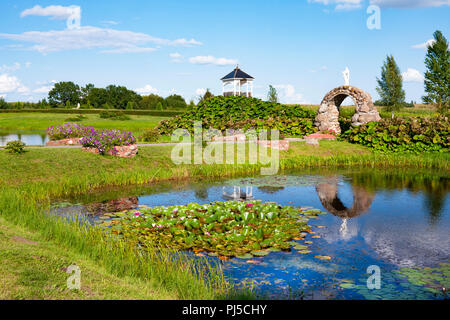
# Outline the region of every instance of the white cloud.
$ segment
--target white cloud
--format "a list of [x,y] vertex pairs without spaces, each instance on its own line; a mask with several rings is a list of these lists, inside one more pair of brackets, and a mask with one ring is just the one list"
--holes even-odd
[[33,43],[35,44],[27,49],[38,51],[44,54],[61,51],[87,49],[104,49],[103,53],[132,53],[153,52],[155,48],[144,47],[144,45],[149,44],[171,46],[189,46],[202,44],[194,39],[188,40],[184,39],[170,40],[154,37],[147,34],[129,31],[125,31],[87,26],[74,29],[59,30],[47,31],[31,31],[20,34],[10,34],[0,33],[0,38],[3,38],[16,41]]
[[169,55],[171,59],[171,62],[177,63],[181,63],[183,60],[183,56],[181,54],[177,53],[170,53]]
[[9,76],[8,74],[0,74],[0,93],[5,93],[14,92],[20,88],[21,87],[21,83],[18,78],[13,76]]
[[195,93],[197,94],[195,95],[201,96],[199,95],[203,96],[206,92],[206,89],[202,88],[198,88]]
[[157,94],[158,92],[158,90],[157,89],[152,87],[152,86],[148,84],[141,88],[135,89],[135,91],[141,95]]
[[217,58],[213,56],[198,56],[194,57],[191,57],[188,61],[192,64],[206,65],[210,64],[220,66],[235,65],[239,62],[237,60],[224,58]]
[[280,99],[280,102],[290,104],[307,104],[308,102],[304,100],[303,95],[299,93],[297,93],[294,86],[290,84],[282,84],[278,85],[274,85],[274,86],[278,91],[278,95]]
[[17,62],[16,61],[13,65],[7,66],[9,65],[4,65],[0,66],[0,72],[13,72],[19,70],[21,68],[21,64]]
[[320,3],[324,5],[335,5],[335,10],[352,10],[361,8],[363,0],[308,0],[309,3]]
[[[431,7],[437,7],[446,5],[450,5],[450,0],[370,0],[369,3],[375,5],[386,8],[408,8]],[[366,0],[308,0],[309,3],[319,3],[325,5],[334,5],[336,10],[352,10],[361,8],[365,1]]]
[[53,89],[54,86],[50,85],[46,85],[48,86],[43,86],[32,91],[35,93],[44,93],[46,94]]
[[411,48],[418,49],[426,49],[433,44],[434,44],[435,40],[431,39],[429,40],[424,43],[419,44],[411,46],[413,47]]
[[324,71],[328,70],[328,67],[326,66],[322,66],[317,69],[314,69],[310,70],[310,72],[315,73],[320,71]]
[[44,8],[36,4],[33,8],[24,10],[21,14],[21,17],[34,16],[47,16],[53,19],[62,20],[66,20],[70,18],[74,18],[79,19],[81,18],[81,8],[78,6],[73,6],[67,7],[56,5],[49,6]]
[[30,90],[20,82],[20,81],[17,77],[13,76],[11,76],[5,73],[6,74],[0,74],[0,93],[4,94],[7,93],[12,93],[14,92],[22,94],[28,94]]
[[409,8],[430,7],[437,7],[446,5],[450,5],[450,0],[370,0],[370,3],[381,7],[398,8]]
[[424,78],[422,74],[417,70],[412,68],[408,68],[406,72],[402,73],[402,77],[405,82],[417,82],[422,83],[424,80]]

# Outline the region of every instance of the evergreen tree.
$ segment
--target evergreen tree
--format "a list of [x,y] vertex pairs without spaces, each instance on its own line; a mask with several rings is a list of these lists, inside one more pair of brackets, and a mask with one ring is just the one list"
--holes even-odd
[[271,85],[269,85],[268,100],[270,102],[274,103],[278,103],[278,94],[276,89]]
[[377,78],[378,85],[376,89],[381,98],[381,101],[388,107],[388,111],[395,110],[399,108],[404,104],[405,96],[405,92],[402,87],[403,85],[403,81],[401,73],[399,68],[392,55],[388,56],[382,67],[381,75],[381,79]]
[[434,104],[437,106],[439,112],[444,113],[448,112],[450,97],[450,56],[449,43],[440,30],[434,33],[434,41],[432,45],[428,46],[428,49],[425,60],[425,64],[427,68],[427,72],[425,74],[425,92],[428,94],[422,98],[424,102]]

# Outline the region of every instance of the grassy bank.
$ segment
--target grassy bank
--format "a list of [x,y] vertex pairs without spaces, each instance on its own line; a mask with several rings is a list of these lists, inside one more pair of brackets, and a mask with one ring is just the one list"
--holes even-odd
[[[0,131],[5,130],[27,130],[44,131],[51,126],[61,125],[66,122],[72,122],[70,121],[65,121],[75,115],[63,114],[37,113],[0,113]],[[129,131],[136,135],[140,135],[143,130],[157,126],[158,123],[163,120],[168,119],[167,117],[143,115],[129,115],[130,120],[118,120],[104,119],[100,118],[98,114],[85,114],[86,119],[78,123],[87,126],[92,126],[99,129],[117,129]]]
[[[96,266],[112,277],[120,278],[128,284],[128,279],[145,282],[156,298],[166,296],[176,299],[215,299],[231,296],[227,286],[218,269],[201,261],[195,262],[180,255],[155,250],[143,256],[133,247],[120,241],[112,241],[103,232],[85,228],[76,224],[71,225],[45,214],[52,198],[73,194],[81,194],[106,186],[123,186],[137,184],[147,184],[170,180],[221,178],[247,174],[258,174],[262,165],[174,165],[170,158],[172,147],[143,147],[135,159],[122,159],[99,156],[83,152],[79,149],[32,149],[20,156],[12,155],[0,149],[0,216],[12,226],[19,226],[34,234],[30,238],[37,242],[48,242],[49,247],[54,244],[68,252],[69,256],[80,257],[88,264]],[[446,154],[420,155],[387,155],[375,154],[363,147],[342,142],[323,141],[320,147],[308,146],[303,143],[293,143],[290,151],[280,153],[280,169],[355,167],[374,168],[414,168],[439,169],[444,174],[448,173],[450,156]],[[61,293],[53,298],[64,298],[66,293]],[[50,273],[49,278],[62,276]],[[14,292],[8,290],[7,295],[14,296]],[[4,274],[10,274],[12,269],[7,270]]]
[[[415,105],[415,107],[403,107],[393,113],[395,117],[425,117],[438,116],[439,114],[435,108],[435,107],[428,105]],[[340,109],[340,116],[350,118],[354,115],[355,111],[355,106],[342,106]],[[391,118],[393,112],[387,111],[387,107],[381,106],[377,106],[377,110],[378,110],[382,118]],[[301,106],[306,109],[311,110],[317,112],[319,108],[319,105],[308,105],[306,106]]]

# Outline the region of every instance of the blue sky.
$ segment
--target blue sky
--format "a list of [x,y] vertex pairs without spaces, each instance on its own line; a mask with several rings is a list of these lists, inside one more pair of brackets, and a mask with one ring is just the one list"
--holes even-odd
[[[99,87],[111,84],[124,85],[142,94],[155,93],[165,96],[175,93],[180,94],[190,101],[206,88],[210,88],[214,94],[221,94],[220,78],[231,71],[237,62],[245,72],[255,77],[255,96],[265,99],[269,84],[277,86],[282,102],[318,104],[328,91],[344,83],[342,72],[347,66],[350,70],[350,83],[367,91],[376,99],[376,77],[387,54],[393,54],[404,74],[406,99],[420,101],[423,94],[423,82],[425,43],[431,39],[434,31],[438,29],[450,40],[450,0],[229,0],[225,2],[200,0],[178,1],[121,0],[107,1],[38,1],[32,0],[0,1],[0,95],[8,101],[37,101],[45,96],[54,81],[73,81],[81,85],[92,83]],[[366,12],[369,5],[377,5],[380,10],[381,29],[368,29],[367,20],[373,15]]]

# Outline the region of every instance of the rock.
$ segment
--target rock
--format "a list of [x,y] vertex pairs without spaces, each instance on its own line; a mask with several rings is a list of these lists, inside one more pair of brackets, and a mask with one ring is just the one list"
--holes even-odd
[[306,141],[306,145],[320,146],[318,139],[307,139]]
[[[129,146],[116,146],[110,150],[106,152],[107,155],[124,158],[131,158],[135,157],[138,153],[138,149],[137,145],[131,145]],[[94,148],[90,148],[84,147],[81,149],[86,152],[89,152],[95,154],[99,154],[99,153],[98,149]]]
[[350,86],[341,86],[330,91],[324,98],[319,109],[318,114],[315,120],[315,126],[321,131],[332,130],[339,134],[342,132],[339,123],[339,110],[338,108],[347,95],[348,96],[352,97],[356,105],[356,112],[352,119],[352,124],[355,125],[365,124],[374,121],[380,121],[381,118],[369,94],[358,88]]
[[82,144],[80,142],[82,138],[71,138],[69,139],[65,139],[53,141],[49,141],[45,144],[48,146],[69,146],[80,145]]

